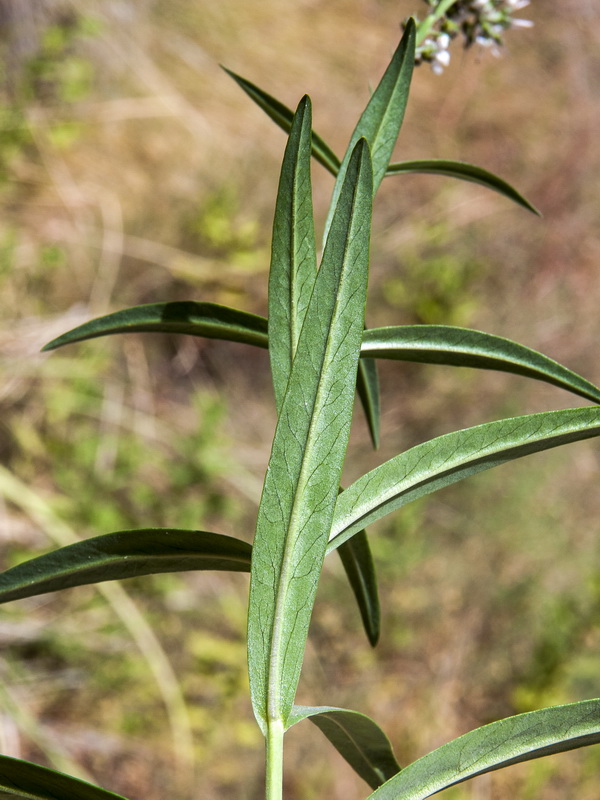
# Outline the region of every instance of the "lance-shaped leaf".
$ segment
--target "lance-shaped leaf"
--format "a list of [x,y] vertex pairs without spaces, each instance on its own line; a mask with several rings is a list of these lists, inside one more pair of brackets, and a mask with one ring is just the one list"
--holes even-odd
[[22,760],[0,755],[0,797],[15,800],[126,800],[122,796],[59,772]]
[[386,176],[396,175],[406,173],[427,173],[456,178],[482,185],[502,195],[535,214],[540,215],[540,213],[533,205],[508,183],[494,174],[470,163],[439,159],[430,159],[390,163],[386,171]]
[[356,147],[306,314],[278,421],[259,509],[251,572],[248,637],[251,696],[255,714],[265,734],[271,720],[284,725],[290,714],[300,672],[313,603],[332,518],[349,431],[364,319],[369,251],[369,237],[372,200],[372,175],[368,147],[362,139]]
[[[269,280],[269,355],[277,409],[281,407],[306,312],[317,274],[317,267],[310,170],[311,150],[311,106],[309,97],[304,97],[294,117],[282,164],[275,214]],[[374,646],[378,640],[380,626],[379,605],[374,567],[366,536],[363,532],[350,540],[339,549],[339,554],[357,601],[369,641]],[[370,417],[372,397],[359,372],[358,390]]]
[[382,328],[366,330],[363,336],[361,356],[425,363],[498,370],[525,376],[553,384],[594,402],[600,404],[600,389],[582,377],[539,352],[507,339],[479,331],[450,326],[432,325],[415,325]]
[[364,628],[371,646],[375,647],[379,639],[380,631],[381,616],[376,574],[370,547],[366,531],[362,530],[348,539],[337,549],[359,608]]
[[334,210],[339,195],[351,154],[357,141],[364,137],[370,145],[373,168],[373,190],[375,194],[387,170],[404,117],[415,60],[415,46],[416,26],[412,17],[408,22],[401,40],[380,82],[371,97],[354,130],[336,179],[324,235],[325,243]]
[[277,409],[281,408],[306,313],[317,275],[317,263],[310,170],[311,150],[311,101],[306,95],[301,101],[294,117],[283,160],[275,210],[269,278],[268,305],[269,356]]
[[0,603],[83,585],[160,573],[195,570],[250,571],[251,546],[242,540],[210,532],[173,529],[142,529],[118,532],[90,538],[29,560],[0,573]]
[[379,446],[380,434],[380,396],[378,375],[376,362],[368,357],[361,357],[357,379],[357,390],[366,418],[373,445],[376,450]]
[[386,735],[372,719],[365,715],[355,711],[332,707],[316,707],[294,706],[288,727],[304,719],[308,719],[319,728],[343,757],[363,780],[375,789],[400,771],[400,767],[394,755],[392,747]]
[[[223,67],[225,71],[262,110],[281,128],[287,133],[292,129],[293,112],[287,106],[264,91],[254,84],[228,69]],[[313,131],[312,138],[312,156],[335,176],[339,169],[340,161],[323,139]]]
[[468,476],[529,454],[600,435],[600,407],[593,407],[538,413],[492,422],[441,436],[414,447],[379,466],[360,478],[338,496],[328,551],[333,549],[362,528],[413,500],[458,481]]
[[446,788],[479,775],[518,763],[595,744],[600,742],[600,700],[595,699],[548,708],[511,717],[492,723],[472,731],[440,747],[409,765],[370,795],[368,800],[424,800]]
[[260,346],[264,348],[268,346],[267,322],[265,318],[218,304],[189,301],[178,301],[137,306],[100,317],[83,324],[53,340],[44,347],[44,351],[52,350],[64,345],[111,334],[135,332],[154,332],[188,334],[209,338],[222,339]]

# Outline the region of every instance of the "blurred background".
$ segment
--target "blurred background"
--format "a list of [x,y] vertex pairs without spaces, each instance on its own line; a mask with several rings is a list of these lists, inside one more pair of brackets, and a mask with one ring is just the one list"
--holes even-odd
[[[285,137],[218,66],[223,63],[293,107],[306,91],[313,98],[315,127],[340,155],[399,38],[402,19],[427,8],[420,0],[264,0],[260,3],[225,0],[0,0],[1,91],[0,124],[0,555],[3,568],[77,538],[134,527],[166,526],[212,530],[251,539],[275,419],[266,353],[239,345],[172,336],[132,335],[90,342],[48,355],[38,353],[47,340],[95,315],[140,303],[191,298],[229,304],[264,315],[272,214]],[[367,643],[338,558],[328,560],[318,596],[299,702],[353,707],[373,716],[389,734],[402,765],[469,729],[506,715],[600,695],[599,445],[592,441],[536,456],[478,476],[406,508],[371,531],[384,608],[381,643],[374,652]],[[439,77],[424,65],[417,70],[396,159],[452,158],[476,162],[514,184],[544,214],[541,220],[478,186],[433,176],[387,178],[376,202],[368,324],[443,323],[473,327],[522,341],[599,383],[599,320],[600,11],[593,0],[535,0],[520,15],[535,20],[534,28],[509,31],[502,57],[454,43],[451,66]],[[77,774],[133,799],[261,798],[264,748],[248,702],[245,656],[246,575],[206,573],[158,577],[86,588],[5,605],[0,620],[0,751]],[[373,454],[363,420],[356,415],[345,482],[400,451],[435,435],[504,416],[579,404],[563,391],[506,374],[383,363],[382,448]],[[592,748],[489,775],[444,793],[453,800],[597,798],[600,751]],[[289,732],[285,795],[292,800],[358,800],[369,792],[316,729],[307,723]],[[318,228],[323,224],[333,179],[317,164],[313,172]]]

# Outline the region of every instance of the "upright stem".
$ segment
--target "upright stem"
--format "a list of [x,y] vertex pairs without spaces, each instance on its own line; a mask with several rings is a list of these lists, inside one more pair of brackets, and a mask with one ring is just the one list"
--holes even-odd
[[266,739],[266,800],[282,800],[283,776],[283,747],[284,727],[281,719],[268,720],[267,736]]
[[441,18],[456,1],[457,0],[441,0],[434,11],[430,14],[417,26],[416,41],[417,46],[422,43],[435,23]]

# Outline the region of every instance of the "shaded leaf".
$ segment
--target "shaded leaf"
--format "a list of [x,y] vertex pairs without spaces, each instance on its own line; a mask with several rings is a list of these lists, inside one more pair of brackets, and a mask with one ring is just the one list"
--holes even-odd
[[541,380],[560,387],[596,403],[600,403],[600,389],[580,376],[539,352],[507,339],[483,332],[450,326],[434,325],[416,325],[371,329],[364,332],[361,357],[381,358],[432,364],[438,364],[499,370]]
[[337,549],[350,584],[358,604],[364,628],[371,646],[375,647],[379,639],[380,631],[380,608],[375,569],[366,531],[362,530],[347,540]]
[[361,355],[357,378],[357,390],[366,418],[374,449],[379,448],[380,434],[380,393],[376,362],[372,359]]
[[386,171],[386,176],[408,173],[427,173],[456,178],[482,185],[504,196],[537,215],[541,216],[540,212],[525,198],[507,182],[490,172],[484,169],[468,163],[441,159],[429,159],[390,163]]
[[[248,96],[281,128],[287,133],[291,130],[293,113],[288,107],[252,83],[223,66],[224,71],[233,78]],[[313,131],[312,136],[312,156],[335,176],[339,169],[340,161],[323,139]]]
[[178,301],[137,306],[109,314],[87,322],[51,341],[42,350],[52,350],[64,345],[111,334],[135,332],[154,332],[188,334],[210,338],[221,339],[255,345],[265,348],[268,346],[267,321],[263,317],[213,303],[203,303],[191,301]]
[[306,314],[278,422],[259,509],[252,561],[248,634],[250,683],[253,707],[264,734],[275,720],[285,724],[290,714],[301,667],[315,593],[325,551],[348,438],[364,320],[369,252],[369,239],[372,198],[372,175],[367,144],[362,140],[356,147]]
[[59,772],[22,760],[0,755],[0,797],[11,798],[15,800],[126,800],[121,796]]
[[423,800],[448,787],[479,775],[518,763],[595,744],[600,742],[600,700],[594,699],[567,705],[552,707],[507,718],[476,729],[440,747],[412,763],[369,796],[369,800]]
[[209,532],[172,529],[142,529],[113,533],[95,537],[60,548],[50,553],[36,557],[0,573],[0,603],[83,585],[160,573],[199,570],[250,571],[251,545],[231,537]]
[[288,727],[304,719],[308,719],[319,728],[360,777],[368,783],[372,788],[376,788],[400,771],[400,766],[396,760],[388,738],[377,724],[367,716],[355,711],[331,707],[316,707],[294,706]]
[[328,550],[332,550],[359,530],[413,500],[456,482],[468,476],[532,453],[600,435],[600,407],[594,407],[538,413],[492,422],[440,436],[410,449],[381,465],[360,478],[338,496]]

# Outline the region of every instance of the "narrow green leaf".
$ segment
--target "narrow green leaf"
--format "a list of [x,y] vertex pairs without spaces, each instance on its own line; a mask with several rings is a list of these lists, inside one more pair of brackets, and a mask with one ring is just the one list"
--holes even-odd
[[373,445],[376,450],[379,447],[380,435],[380,395],[376,361],[367,357],[362,357],[359,366],[357,380],[357,390],[366,418]]
[[[269,283],[269,354],[278,413],[282,404],[305,315],[317,275],[317,266],[310,171],[311,147],[311,102],[307,97],[302,100],[294,117],[282,165],[275,215]],[[339,554],[356,598],[369,641],[374,646],[378,640],[380,624],[378,595],[374,567],[366,535],[363,531],[339,549]],[[371,408],[378,398],[374,400],[359,370],[358,386],[365,408]],[[372,419],[372,414],[367,413],[368,419]]]
[[53,340],[44,347],[44,351],[52,350],[64,345],[116,333],[147,332],[178,333],[239,342],[266,348],[268,344],[267,329],[267,320],[259,316],[217,304],[188,301],[178,301],[137,306],[100,317],[83,324]]
[[28,762],[6,756],[0,755],[0,797],[18,800],[126,800],[122,796],[59,772]]
[[312,189],[310,173],[311,147],[311,106],[309,97],[304,97],[300,103],[293,121],[283,160],[275,211],[269,283],[269,322],[269,355],[277,408],[281,407],[302,327],[317,274],[317,262],[312,200]]
[[308,719],[319,728],[343,757],[363,780],[375,789],[400,771],[400,767],[394,755],[392,747],[386,735],[372,719],[365,715],[355,711],[331,707],[316,707],[294,706],[288,727],[304,719]]
[[366,531],[362,530],[347,540],[337,549],[358,605],[365,630],[370,643],[374,648],[379,640],[380,630],[380,608],[375,569]]
[[251,546],[245,542],[228,536],[208,532],[173,529],[144,529],[118,532],[90,538],[34,558],[0,573],[0,603],[83,585],[160,573],[199,570],[250,571]]
[[[263,111],[281,128],[287,133],[291,131],[293,112],[288,107],[252,83],[223,66],[224,70]],[[340,162],[336,155],[320,136],[313,131],[312,138],[312,156],[335,176],[339,170]]]
[[410,19],[406,26],[403,36],[380,82],[371,97],[352,135],[336,179],[323,240],[326,241],[333,214],[339,195],[351,154],[357,141],[361,138],[365,138],[370,146],[373,168],[373,193],[375,194],[387,170],[404,117],[414,65],[416,28],[414,20]]
[[368,148],[362,139],[353,156],[306,315],[278,421],[259,509],[251,572],[248,639],[251,695],[255,714],[265,735],[271,722],[286,723],[290,714],[301,667],[316,588],[325,551],[349,433],[359,354],[364,324],[372,198],[372,175]]
[[537,215],[541,216],[540,212],[512,186],[502,179],[486,170],[469,163],[440,159],[430,159],[390,163],[386,171],[386,176],[396,175],[404,173],[427,173],[456,178],[482,185],[497,192]]
[[479,472],[532,453],[600,435],[600,407],[592,407],[539,413],[492,422],[441,436],[416,446],[390,460],[364,475],[340,494],[337,501],[328,550],[333,550],[359,530],[411,501]]
[[510,340],[483,332],[450,326],[434,325],[414,325],[365,330],[361,352],[361,357],[381,358],[432,364],[439,364],[497,370],[526,376],[558,386],[596,403],[600,403],[600,389],[574,372],[536,351]]
[[600,742],[600,700],[594,699],[566,705],[548,708],[503,719],[472,731],[440,747],[409,765],[369,796],[369,800],[424,800],[446,788],[479,775],[518,763],[595,744]]

